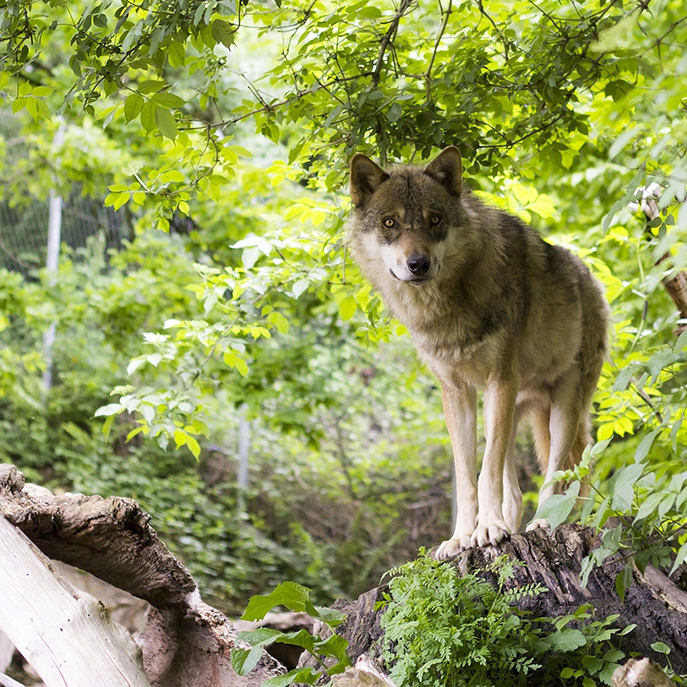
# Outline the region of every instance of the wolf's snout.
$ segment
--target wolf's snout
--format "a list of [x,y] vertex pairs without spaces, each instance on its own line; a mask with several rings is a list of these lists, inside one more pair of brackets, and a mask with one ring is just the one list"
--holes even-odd
[[414,275],[419,277],[425,275],[429,272],[431,265],[430,258],[425,254],[416,253],[410,256],[407,261],[408,270]]

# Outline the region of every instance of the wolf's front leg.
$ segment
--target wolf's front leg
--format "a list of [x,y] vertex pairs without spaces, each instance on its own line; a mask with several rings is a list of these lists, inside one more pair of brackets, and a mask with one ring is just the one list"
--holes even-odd
[[454,457],[456,500],[457,507],[455,528],[452,537],[441,544],[435,553],[435,557],[440,560],[455,556],[462,550],[470,547],[472,535],[476,526],[478,506],[476,471],[476,390],[466,385],[444,384],[442,381],[443,391],[442,398],[446,421],[452,445]]
[[477,527],[471,538],[472,544],[481,546],[488,543],[495,544],[502,540],[510,530],[505,520],[503,511],[504,493],[503,489],[505,460],[508,451],[514,425],[515,408],[518,386],[515,380],[504,380],[498,379],[489,383],[484,393],[486,449],[478,485],[479,514]]

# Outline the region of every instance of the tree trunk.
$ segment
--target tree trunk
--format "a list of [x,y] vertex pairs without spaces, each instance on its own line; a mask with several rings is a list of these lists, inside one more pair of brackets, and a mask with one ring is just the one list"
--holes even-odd
[[[590,604],[598,620],[618,613],[617,627],[621,628],[637,623],[637,629],[622,638],[622,648],[626,653],[635,652],[652,658],[659,663],[665,663],[664,658],[651,649],[651,644],[660,641],[670,646],[670,662],[677,673],[687,673],[687,594],[677,586],[662,572],[652,567],[647,568],[643,576],[633,568],[633,581],[622,602],[615,589],[615,579],[628,563],[617,556],[608,559],[603,566],[592,571],[587,586],[583,589],[580,579],[581,562],[598,543],[599,537],[592,529],[574,525],[563,525],[551,533],[543,529],[515,535],[496,546],[475,547],[462,553],[453,560],[457,574],[483,569],[503,554],[524,565],[515,567],[514,577],[508,582],[511,588],[534,584],[543,585],[548,591],[535,596],[522,598],[518,605],[524,610],[532,611],[534,617],[553,617],[571,613],[583,604]],[[384,610],[375,610],[375,604],[381,600],[382,587],[367,592],[351,603],[339,601],[335,606],[347,613],[347,618],[337,631],[349,641],[350,655],[353,661],[363,654],[376,655],[375,644],[383,635],[379,620]],[[316,623],[315,631],[323,631]]]

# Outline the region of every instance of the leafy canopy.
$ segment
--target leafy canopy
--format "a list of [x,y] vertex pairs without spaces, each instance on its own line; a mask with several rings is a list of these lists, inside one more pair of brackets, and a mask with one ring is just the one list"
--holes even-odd
[[[114,401],[99,410],[111,427],[113,417],[132,412],[140,433],[200,452],[199,437],[207,430],[205,399],[224,385],[237,403],[255,398],[256,387],[276,393],[260,362],[297,323],[319,321],[327,330],[372,346],[404,332],[386,317],[380,301],[349,264],[341,233],[348,203],[340,192],[351,152],[364,151],[386,162],[424,159],[437,147],[455,143],[467,161],[468,183],[490,200],[530,220],[553,240],[575,248],[605,284],[614,314],[614,361],[605,368],[599,395],[598,438],[631,437],[641,430],[653,438],[641,449],[663,461],[668,471],[682,460],[685,431],[684,339],[673,336],[680,315],[664,295],[662,283],[687,265],[684,237],[687,226],[684,93],[686,24],[683,5],[676,0],[609,1],[421,2],[275,2],[123,1],[42,3],[20,0],[2,3],[0,23],[0,92],[21,123],[25,151],[5,157],[6,197],[13,202],[42,193],[59,177],[102,197],[109,206],[135,211],[142,225],[164,228],[187,215],[213,230],[198,241],[198,248],[216,257],[202,260],[192,290],[203,310],[196,318],[169,317],[161,330],[149,332],[129,367],[132,384],[117,387]],[[660,183],[659,217],[647,227],[632,207],[639,187]],[[148,368],[161,371],[160,384],[142,388],[139,377]],[[65,144],[53,147],[54,130],[64,126]],[[619,458],[615,453],[599,469],[607,474]]]

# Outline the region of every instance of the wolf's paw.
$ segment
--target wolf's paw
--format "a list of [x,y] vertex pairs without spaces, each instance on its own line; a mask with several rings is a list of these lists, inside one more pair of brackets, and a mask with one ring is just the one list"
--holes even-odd
[[471,540],[473,546],[483,546],[487,544],[496,544],[503,540],[509,533],[506,523],[501,520],[498,520],[486,526],[479,525],[472,535]]
[[526,531],[531,531],[539,529],[546,529],[550,528],[550,524],[548,520],[543,518],[539,518],[531,521],[526,527]]
[[443,542],[434,553],[434,558],[437,560],[444,560],[456,556],[462,551],[471,547],[471,538],[470,534],[463,534],[465,535],[455,536],[450,539]]

